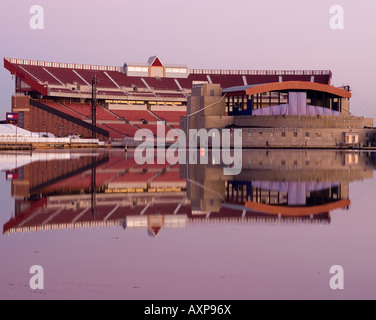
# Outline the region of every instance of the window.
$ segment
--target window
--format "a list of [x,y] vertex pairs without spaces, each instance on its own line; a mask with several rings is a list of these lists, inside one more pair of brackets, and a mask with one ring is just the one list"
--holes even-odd
[[282,132],[281,135],[281,137],[286,137],[286,132]]
[[306,132],[305,135],[306,138],[309,138],[310,136],[309,132]]
[[294,137],[297,138],[298,136],[298,132],[294,132]]
[[274,133],[272,131],[270,134],[270,137],[274,137]]
[[252,137],[252,132],[251,132],[247,135],[250,137]]

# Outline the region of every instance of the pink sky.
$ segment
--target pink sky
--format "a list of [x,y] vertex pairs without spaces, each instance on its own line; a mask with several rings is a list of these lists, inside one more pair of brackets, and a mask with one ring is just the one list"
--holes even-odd
[[[326,0],[287,0],[283,1],[271,0],[260,1],[240,0],[227,1],[219,0],[151,0],[125,1],[121,0],[39,1],[18,0],[6,3],[0,12],[0,56],[52,61],[112,65],[122,65],[125,61],[146,62],[149,56],[158,54],[165,63],[181,63],[193,68],[254,69],[329,69],[333,71],[333,85],[351,84],[356,96],[352,101],[352,111],[356,114],[376,118],[376,109],[372,99],[375,69],[376,46],[374,39],[376,2],[372,0],[358,2],[347,0],[330,1]],[[4,113],[10,109],[10,97],[13,87],[10,74],[2,67],[0,73],[0,110]],[[43,6],[45,13],[45,30],[31,30],[29,26],[29,8],[36,4]],[[331,5],[342,5],[345,11],[345,30],[332,31],[329,26]]]

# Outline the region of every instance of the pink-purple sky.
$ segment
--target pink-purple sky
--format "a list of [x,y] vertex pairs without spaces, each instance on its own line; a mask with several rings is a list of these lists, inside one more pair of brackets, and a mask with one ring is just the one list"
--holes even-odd
[[[32,0],[5,1],[0,12],[0,56],[51,61],[111,65],[123,65],[125,61],[146,62],[149,56],[158,55],[166,63],[186,64],[191,68],[256,69],[329,69],[333,71],[333,85],[351,84],[356,96],[352,100],[352,111],[356,114],[376,118],[376,105],[373,101],[373,95],[376,71],[376,46],[374,38],[376,6],[375,0],[354,1],[350,0],[266,0],[262,1],[244,0],[139,0],[135,1],[119,0],[63,0]],[[13,84],[9,72],[0,68],[0,112],[4,113],[9,110]],[[345,30],[332,31],[329,25],[331,16],[329,10],[332,5],[342,5],[345,13]],[[29,12],[31,5],[41,5],[45,12],[45,30],[33,30],[28,26],[31,16]]]

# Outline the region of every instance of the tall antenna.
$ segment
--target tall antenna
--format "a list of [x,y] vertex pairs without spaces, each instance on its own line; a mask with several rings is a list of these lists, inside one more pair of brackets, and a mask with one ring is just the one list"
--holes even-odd
[[96,114],[97,96],[97,82],[96,74],[93,78],[92,76],[92,105],[91,109],[92,123],[92,138],[95,139],[96,139],[96,129],[97,131],[96,124]]

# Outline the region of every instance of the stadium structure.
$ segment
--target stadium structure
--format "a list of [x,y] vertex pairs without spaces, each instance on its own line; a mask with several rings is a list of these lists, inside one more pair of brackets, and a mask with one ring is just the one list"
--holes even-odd
[[[118,141],[131,140],[138,129],[149,129],[155,136],[157,132],[157,121],[165,121],[166,132],[180,127],[180,118],[187,115],[187,106],[193,87],[218,84],[226,95],[227,108],[223,109],[221,116],[235,116],[252,118],[258,113],[252,110],[280,103],[288,104],[289,92],[297,88],[282,86],[291,82],[311,84],[309,98],[318,103],[327,97],[333,100],[322,107],[339,108],[338,102],[334,102],[335,97],[329,94],[325,97],[313,94],[318,86],[330,87],[332,72],[328,70],[228,70],[190,69],[185,65],[172,65],[163,63],[157,55],[149,59],[147,63],[126,63],[122,66],[106,66],[51,62],[10,58],[4,58],[4,66],[15,78],[15,93],[12,98],[12,112],[19,114],[19,126],[33,132],[50,132],[57,136],[78,135],[85,137],[93,137],[93,131],[98,139],[105,141]],[[92,125],[93,119],[92,109],[93,79],[95,79],[96,99],[95,125]],[[261,84],[274,84],[283,85],[277,89],[258,90]],[[283,121],[278,120],[273,126],[286,127]],[[347,100],[350,92],[344,93],[342,89],[341,93]],[[243,127],[260,125],[248,124],[246,119]],[[260,112],[259,117],[266,116]],[[233,126],[235,121],[230,121]]]
[[20,234],[45,231],[107,227],[121,227],[126,230],[141,229],[156,237],[164,228],[186,228],[191,226],[248,225],[260,226],[264,225],[305,224],[321,225],[331,223],[331,212],[346,210],[350,204],[350,186],[352,182],[372,179],[376,161],[374,153],[325,150],[320,151],[288,152],[281,150],[244,150],[242,174],[235,176],[223,176],[222,163],[191,166],[186,180],[187,165],[151,164],[139,165],[125,152],[96,150],[92,152],[33,154],[0,155],[2,162],[15,163],[15,156],[20,166],[11,171],[18,176],[11,183],[12,196],[14,200],[14,215],[3,225],[3,234]]

